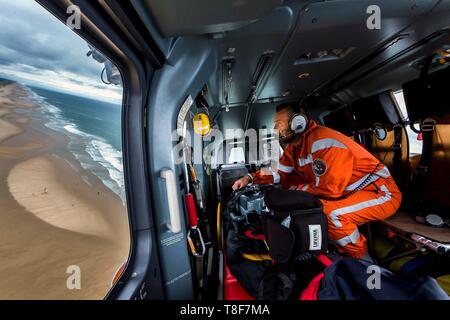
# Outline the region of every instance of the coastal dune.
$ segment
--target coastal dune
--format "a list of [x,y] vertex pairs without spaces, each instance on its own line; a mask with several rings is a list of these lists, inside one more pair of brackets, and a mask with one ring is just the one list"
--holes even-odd
[[[45,157],[41,157],[28,160],[17,165],[11,170],[7,179],[9,190],[16,201],[28,211],[40,219],[53,226],[72,231],[87,234],[108,238],[113,235],[112,230],[107,221],[104,212],[95,207],[81,196],[60,182],[56,168],[50,159]],[[71,169],[66,168],[66,171]]]
[[1,142],[9,138],[19,134],[23,131],[21,128],[4,120],[0,119],[0,142]]
[[0,108],[0,118],[4,116],[5,115],[10,113],[10,110],[9,110],[5,108]]
[[[128,258],[130,243],[129,226],[126,208],[119,197],[104,185],[101,180],[77,164],[76,159],[68,153],[66,136],[46,128],[43,121],[35,118],[27,111],[40,107],[28,97],[28,91],[19,83],[0,81],[0,275],[0,299],[103,299],[111,287],[111,281],[116,271]],[[70,266],[78,266],[81,271],[81,289],[68,289],[67,280],[70,275],[66,272]]]
[[[23,87],[16,83],[12,82],[6,82],[4,83],[0,83],[0,142],[19,134],[23,132],[21,128],[1,118],[5,116],[11,114],[13,109],[33,109],[39,107],[36,103],[28,100],[28,93]],[[19,123],[26,121],[19,118]],[[21,117],[23,119],[25,118]]]

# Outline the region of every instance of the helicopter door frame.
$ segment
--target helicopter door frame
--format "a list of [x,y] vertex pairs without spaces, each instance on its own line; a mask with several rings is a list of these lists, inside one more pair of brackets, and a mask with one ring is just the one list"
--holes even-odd
[[[109,300],[164,299],[165,295],[161,277],[160,260],[155,238],[153,215],[150,187],[148,181],[148,163],[144,123],[146,114],[147,91],[154,71],[162,66],[164,62],[164,57],[149,34],[138,23],[138,18],[131,24],[127,23],[128,32],[124,32],[124,25],[131,20],[125,19],[124,13],[135,14],[134,9],[129,2],[112,0],[100,3],[87,0],[77,0],[75,5],[72,0],[35,0],[63,23],[70,17],[68,6],[77,5],[81,12],[81,28],[73,30],[112,61],[121,72],[123,85],[122,134],[124,173],[131,242],[130,251],[126,266],[122,274],[113,286],[105,298]],[[147,35],[146,41],[138,41],[132,36],[138,36]],[[144,47],[137,47],[139,43],[144,43]]]

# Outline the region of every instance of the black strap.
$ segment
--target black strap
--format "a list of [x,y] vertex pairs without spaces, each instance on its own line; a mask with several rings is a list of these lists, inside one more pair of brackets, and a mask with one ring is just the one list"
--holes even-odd
[[294,287],[294,284],[292,280],[287,274],[280,272],[273,272],[263,277],[258,287],[257,300],[287,300],[291,294]]
[[423,143],[422,153],[417,169],[419,176],[426,176],[431,159],[432,151],[432,145],[435,128],[436,121],[432,119],[427,119],[422,122],[421,126],[421,130]]
[[421,72],[419,78],[421,79],[425,79],[427,76],[431,67],[432,61],[433,63],[434,55],[430,55],[432,56],[428,56],[424,61],[423,68],[422,66]]
[[399,125],[395,125],[394,128],[394,142],[392,146],[393,154],[394,152],[393,159],[393,172],[396,176],[396,177],[399,181],[400,185],[402,185],[404,181],[404,177],[403,176],[404,174],[402,156],[402,144],[403,130],[403,126]]
[[418,165],[416,169],[417,173],[416,186],[417,194],[415,198],[417,202],[416,209],[420,210],[423,199],[423,192],[425,188],[426,178],[428,174],[430,162],[431,162],[433,137],[434,135],[436,121],[433,119],[425,119],[421,124],[421,129],[423,144],[421,157]]

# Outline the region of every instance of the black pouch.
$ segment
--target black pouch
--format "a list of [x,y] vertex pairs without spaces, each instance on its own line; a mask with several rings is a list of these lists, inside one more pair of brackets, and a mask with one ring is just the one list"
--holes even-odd
[[326,252],[328,246],[327,219],[323,212],[322,204],[318,198],[306,192],[290,190],[274,189],[266,192],[265,197],[265,204],[271,211],[270,215],[266,214],[262,216],[262,222],[264,231],[270,254],[274,260],[280,263],[286,263],[311,254],[320,254]]

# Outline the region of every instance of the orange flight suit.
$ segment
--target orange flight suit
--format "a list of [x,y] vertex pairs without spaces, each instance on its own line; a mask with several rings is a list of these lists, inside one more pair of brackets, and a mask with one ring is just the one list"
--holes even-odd
[[402,195],[387,168],[382,164],[378,167],[379,161],[363,147],[348,137],[332,129],[317,125],[314,121],[310,121],[306,131],[298,136],[294,142],[288,145],[279,161],[278,170],[264,169],[252,174],[254,183],[261,184],[281,183],[282,188],[288,188],[296,181],[297,188],[315,195],[335,198],[346,194],[358,186],[377,168],[368,185],[364,188],[345,199],[336,201],[322,200],[324,212],[327,216],[329,224],[329,237],[337,246],[339,251],[351,257],[362,258],[367,252],[366,238],[358,232],[358,226],[371,221],[385,219],[395,213],[400,206]]

